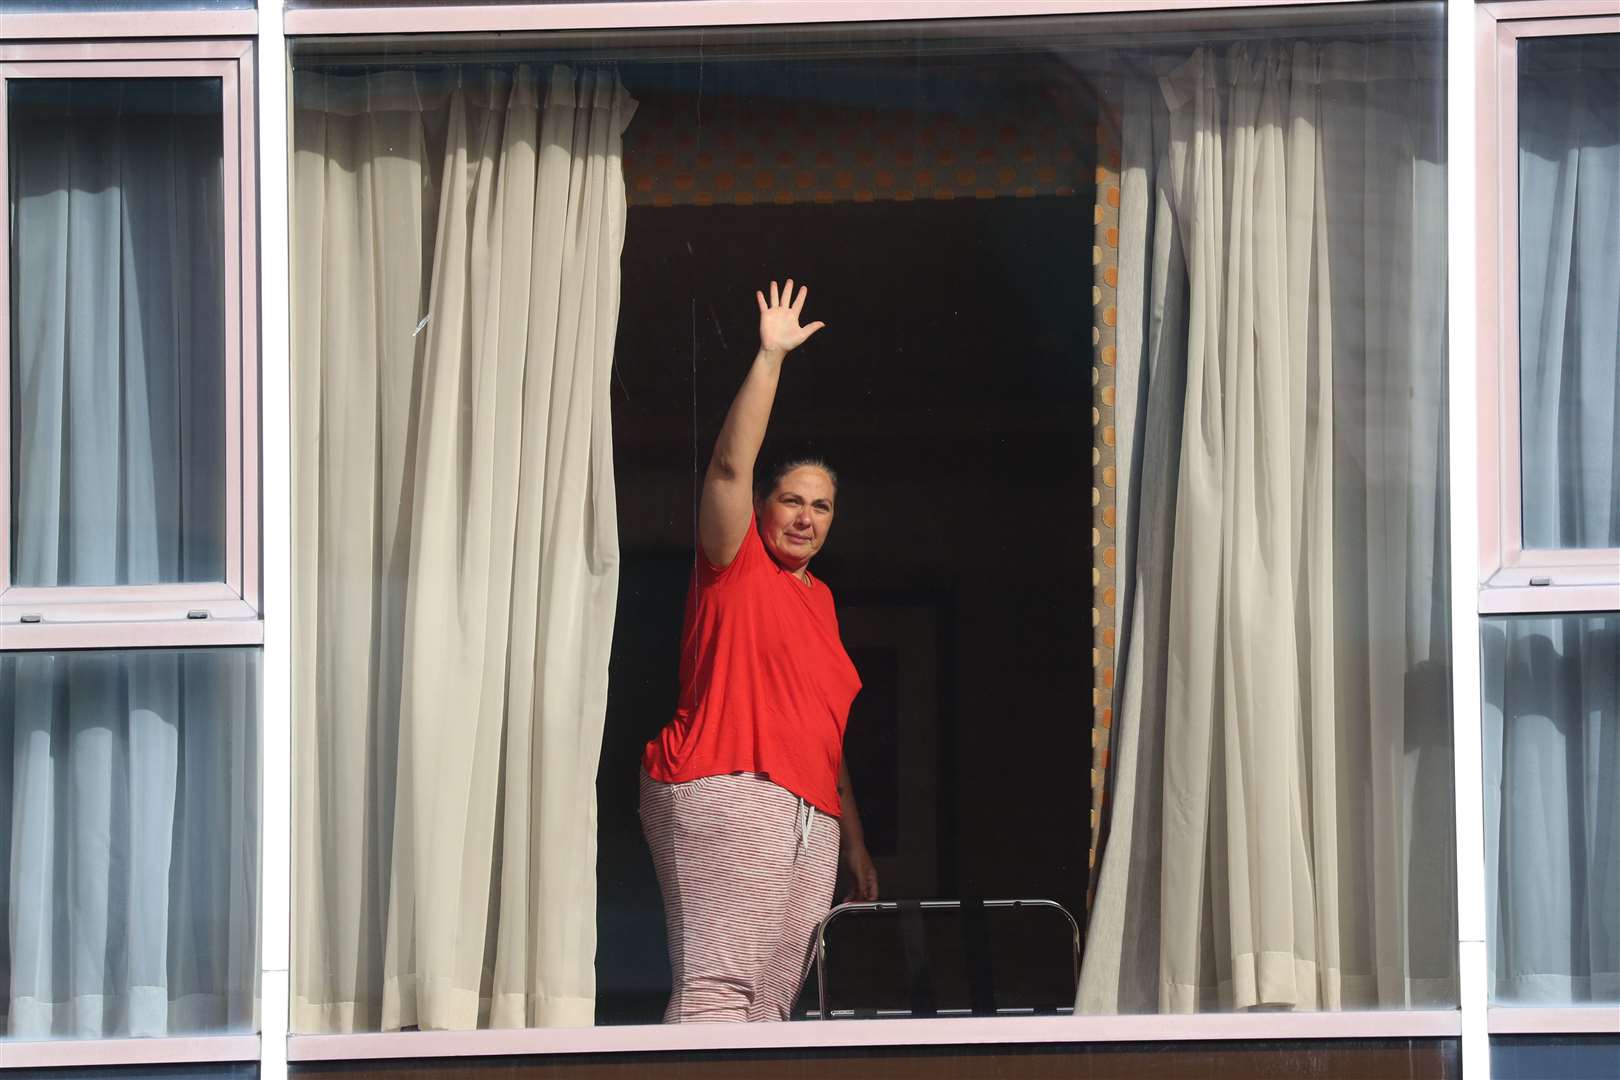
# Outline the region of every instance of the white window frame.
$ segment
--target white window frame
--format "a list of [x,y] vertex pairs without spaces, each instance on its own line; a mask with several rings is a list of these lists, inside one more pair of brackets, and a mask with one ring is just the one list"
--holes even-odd
[[1481,157],[1480,166],[1480,311],[1498,314],[1481,325],[1479,484],[1482,495],[1479,559],[1480,613],[1493,614],[1620,610],[1620,549],[1531,549],[1524,546],[1522,523],[1520,397],[1517,44],[1525,38],[1620,32],[1620,16],[1613,3],[1580,0],[1542,0],[1536,3],[1484,4],[1479,56]]
[[[251,37],[261,62],[241,83],[258,105],[256,130],[244,143],[244,163],[257,143],[257,169],[243,167],[244,203],[249,216],[258,202],[259,260],[244,259],[246,309],[257,295],[263,430],[262,498],[273,511],[262,523],[263,600],[261,1037],[0,1044],[0,1068],[258,1059],[264,1080],[285,1078],[289,1060],[431,1057],[449,1054],[521,1054],[851,1046],[1110,1042],[1179,1040],[1462,1037],[1462,1065],[1470,1080],[1491,1075],[1487,1029],[1479,617],[1512,591],[1550,598],[1547,587],[1499,583],[1486,602],[1483,587],[1505,564],[1486,558],[1486,541],[1500,546],[1500,326],[1499,170],[1495,35],[1499,21],[1543,18],[1555,4],[1566,16],[1611,14],[1613,0],[1538,0],[1510,3],[1446,0],[1448,83],[1448,381],[1454,730],[1460,1009],[1419,1012],[853,1021],[695,1029],[654,1027],[287,1037],[291,890],[291,426],[289,373],[288,36],[403,32],[434,32],[747,25],[1284,6],[1281,0],[936,0],[926,3],[793,0],[621,0],[413,8],[288,9],[285,0],[260,0],[256,11],[30,15],[0,18],[0,44],[15,39],[71,41],[86,59],[105,55],[110,38]],[[1538,1030],[1614,1031],[1578,1010],[1512,1010],[1513,1018]],[[1491,1009],[1488,1030],[1507,1034],[1521,1031]],[[1359,0],[1295,0],[1301,5]]]
[[[1459,1008],[1409,1011],[902,1019],[759,1025],[629,1025],[584,1029],[538,1029],[309,1035],[280,1032],[290,1061],[309,1061],[646,1051],[697,1051],[865,1046],[1197,1041],[1269,1041],[1286,1039],[1449,1038],[1464,1036],[1465,1018]],[[570,30],[877,22],[1127,12],[1179,12],[1363,2],[1359,0],[1083,0],[872,0],[608,0],[604,2],[391,7],[302,7],[284,11],[283,37],[383,34]],[[290,535],[266,535],[266,578],[270,609],[282,609],[291,594]],[[266,380],[266,495],[274,505],[272,472],[283,468],[291,443],[284,413],[271,420],[271,386]],[[267,631],[266,686],[291,682],[290,657],[274,627]],[[271,317],[270,210],[266,206],[266,353]],[[268,1021],[264,1028],[267,1069],[273,1033]],[[1470,1076],[1486,1074],[1469,1059],[1465,1043],[1465,1064]],[[265,866],[266,888],[274,875],[288,869]],[[271,170],[271,147],[262,151],[266,174]],[[275,826],[290,835],[290,817]],[[287,310],[285,298],[276,298],[277,311]],[[260,3],[261,18],[269,18],[268,4]]]
[[[10,517],[12,511],[11,312],[9,300],[0,304],[0,651],[61,649],[258,644],[262,639],[260,596],[258,441],[258,344],[256,306],[243,300],[257,292],[257,236],[248,212],[254,201],[255,117],[250,40],[169,40],[150,42],[64,43],[0,43],[0,185],[7,184],[7,87],[27,79],[162,78],[207,77],[220,79],[222,94],[224,249],[224,507],[225,567],[222,581],[120,586],[18,586],[11,582]],[[0,216],[0,297],[10,297],[10,214]],[[35,16],[8,16],[7,30],[30,20]]]
[[[1471,697],[1477,720],[1480,689],[1478,617],[1620,611],[1620,549],[1525,549],[1522,535],[1519,371],[1518,42],[1527,38],[1589,34],[1620,34],[1620,17],[1613,0],[1518,0],[1479,4],[1477,19],[1477,200],[1473,218],[1478,245],[1474,294],[1478,321],[1476,403],[1477,407],[1478,539],[1472,684],[1464,688],[1460,663],[1456,686]],[[1620,1008],[1603,1004],[1537,1007],[1489,1006],[1485,1024],[1490,1035],[1620,1035]],[[1453,649],[1459,661],[1469,641],[1454,624]],[[1483,772],[1475,769],[1481,788],[1480,819],[1483,823]],[[1465,395],[1454,389],[1454,407],[1463,408]]]
[[67,41],[82,44],[89,56],[104,56],[104,44],[123,39],[195,38],[216,36],[249,39],[258,28],[258,14],[253,8],[233,10],[198,10],[168,9],[149,11],[67,11],[8,14],[0,17],[0,41]]
[[[256,80],[254,58],[257,17],[254,11],[24,13],[0,17],[0,188],[7,187],[6,82],[26,78],[216,77],[222,80],[222,103],[226,364],[226,571],[223,582],[121,587],[13,587],[10,582],[10,265],[9,214],[0,215],[0,652],[258,645],[261,641],[262,561],[260,555],[259,259]],[[30,1041],[0,1038],[0,1071],[23,1068],[88,1068],[164,1064],[251,1063],[261,1059],[261,1038],[256,1032],[176,1037]]]

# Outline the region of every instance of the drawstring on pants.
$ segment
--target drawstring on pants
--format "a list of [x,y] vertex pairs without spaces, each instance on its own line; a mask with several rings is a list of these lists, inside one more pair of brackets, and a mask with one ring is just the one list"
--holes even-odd
[[798,799],[799,805],[798,823],[800,840],[799,851],[808,851],[815,808],[802,797]]

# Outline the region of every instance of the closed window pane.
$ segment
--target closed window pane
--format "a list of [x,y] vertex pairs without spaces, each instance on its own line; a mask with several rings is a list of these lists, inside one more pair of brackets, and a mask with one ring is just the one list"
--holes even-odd
[[1482,631],[1491,997],[1496,1003],[1528,1005],[1620,1002],[1620,614],[1606,613],[1485,619]]
[[1518,46],[1520,331],[1523,542],[1527,548],[1620,548],[1620,247],[1620,34],[1520,39]]
[[223,580],[225,569],[225,355],[222,166],[222,89],[219,79],[12,80],[8,85],[12,292],[12,583],[21,586],[124,585]]
[[1620,1073],[1620,1036],[1595,1036],[1539,1035],[1520,1037],[1496,1037],[1491,1040],[1491,1073],[1495,1080],[1611,1080]]
[[170,1035],[251,1030],[256,1018],[257,938],[259,650],[234,649],[0,653],[0,973],[0,1037],[28,1040]]

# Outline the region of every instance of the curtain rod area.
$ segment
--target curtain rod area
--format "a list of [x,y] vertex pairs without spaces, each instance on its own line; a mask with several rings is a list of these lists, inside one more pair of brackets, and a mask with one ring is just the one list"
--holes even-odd
[[480,63],[566,62],[586,54],[596,63],[728,63],[816,59],[926,59],[971,53],[1015,56],[1035,52],[1077,54],[1153,50],[1274,38],[1280,33],[1299,32],[1314,38],[1343,32],[1364,41],[1394,36],[1409,40],[1426,29],[1436,42],[1444,38],[1444,5],[1438,0],[1418,0],[1409,4],[1248,8],[1213,11],[1162,12],[851,24],[587,31],[480,33],[447,36],[402,34],[298,38],[289,43],[295,66],[312,67]]

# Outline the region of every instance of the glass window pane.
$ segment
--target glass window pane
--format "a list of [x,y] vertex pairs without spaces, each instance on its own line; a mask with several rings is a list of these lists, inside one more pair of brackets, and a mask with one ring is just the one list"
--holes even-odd
[[174,1035],[252,1030],[256,1016],[257,949],[259,650],[223,649],[0,653],[0,972],[0,1036],[26,1040]]
[[1527,548],[1620,548],[1620,364],[1620,34],[1521,38],[1518,45],[1520,332],[1523,541]]
[[[847,893],[825,842],[838,762],[847,760],[882,897],[1052,898],[1080,916],[1096,891],[1081,995],[1063,934],[988,918],[1002,1006],[1110,1012],[1451,1006],[1456,1000],[1445,512],[1445,191],[1442,9],[1353,4],[1330,12],[1139,16],[430,40],[298,42],[293,69],[293,345],[300,616],[300,853],[292,1022],[295,1030],[658,1021],[702,927],[648,850],[644,789],[672,801],[748,774],[814,808],[798,934]],[[709,645],[682,631],[688,597],[715,597],[695,515],[712,450],[761,340],[756,291],[788,276],[811,286],[804,317],[827,325],[765,378],[775,394],[757,468],[811,449],[838,468],[837,523],[810,572],[829,663],[805,698],[724,713],[722,689],[701,689],[712,725],[694,723]],[[830,1008],[910,1009],[896,971],[839,964]],[[782,947],[744,1013],[787,1012],[809,942]],[[762,579],[789,562],[742,498],[737,533]],[[934,952],[937,1008],[965,1008],[968,948]],[[781,876],[759,885],[726,878],[719,927]],[[727,762],[701,756],[702,729],[717,733]],[[900,957],[899,920],[872,924]]]
[[1491,1041],[1491,1073],[1495,1080],[1611,1080],[1620,1073],[1620,1036],[1567,1036],[1539,1035],[1520,1037],[1494,1037]]
[[1488,872],[1490,892],[1491,999],[1496,1003],[1521,1005],[1620,1002],[1620,614],[1604,613],[1482,619]]
[[225,358],[222,163],[222,88],[219,79],[12,80],[8,83],[12,291],[12,582],[21,586],[124,585],[223,580],[225,564]]

